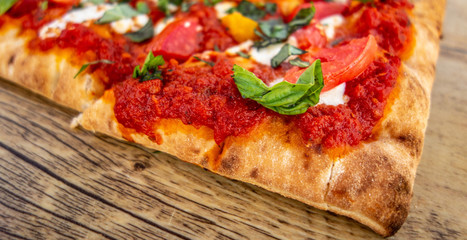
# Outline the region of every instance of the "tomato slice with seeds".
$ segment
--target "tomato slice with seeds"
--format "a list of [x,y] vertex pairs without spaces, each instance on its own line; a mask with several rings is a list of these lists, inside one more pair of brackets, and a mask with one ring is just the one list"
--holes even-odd
[[166,59],[170,59],[172,58],[183,61],[187,60],[190,56],[194,54],[198,46],[198,32],[199,22],[197,18],[190,17],[177,20],[167,25],[165,29],[159,34],[155,37],[149,45],[149,50],[153,51],[154,55],[162,55]]
[[[370,35],[367,37],[353,40],[346,44],[338,47],[333,48],[321,49],[316,52],[312,52],[307,54],[302,57],[305,61],[313,62],[317,59],[322,60],[322,68],[324,83],[323,93],[345,82],[352,80],[362,73],[374,60],[378,46],[374,36]],[[284,80],[293,83],[295,83],[306,68],[292,67],[285,75]]]
[[[331,15],[338,14],[339,14],[345,11],[348,7],[348,5],[346,4],[334,2],[314,2],[315,9],[316,11],[313,19],[321,20],[322,19]],[[285,19],[287,23],[288,22],[292,21],[293,19],[301,9],[308,8],[312,6],[312,4],[310,3],[305,3],[303,4],[294,9],[294,11]]]

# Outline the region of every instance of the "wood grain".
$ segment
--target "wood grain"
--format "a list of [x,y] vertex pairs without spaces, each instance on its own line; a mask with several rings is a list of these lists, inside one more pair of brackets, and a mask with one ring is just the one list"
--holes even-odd
[[[380,238],[369,229],[347,218],[313,208],[245,183],[229,180],[178,160],[168,155],[102,136],[97,136],[80,129],[69,129],[69,123],[77,113],[54,104],[28,91],[2,80],[0,84],[0,239],[307,239],[343,239]],[[432,108],[422,160],[418,170],[411,210],[407,221],[393,239],[460,239],[467,237],[467,158],[466,138],[467,134],[467,46],[467,33],[464,26],[467,22],[463,9],[467,9],[467,2],[460,0],[449,0],[437,76],[432,95]]]

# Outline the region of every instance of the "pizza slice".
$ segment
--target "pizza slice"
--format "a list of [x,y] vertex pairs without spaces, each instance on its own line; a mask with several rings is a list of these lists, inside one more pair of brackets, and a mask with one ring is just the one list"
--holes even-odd
[[[25,1],[20,1],[1,20],[3,38],[0,43],[13,50],[1,60],[0,74],[63,104],[84,111],[73,123],[89,130],[103,133],[163,151],[227,177],[251,183],[319,208],[351,217],[384,236],[392,235],[400,228],[408,214],[416,170],[421,154],[429,107],[429,96],[434,76],[444,1],[341,1],[329,2],[277,1],[179,2],[180,6],[133,1],[126,5],[89,5],[85,8],[105,9],[97,19],[82,21],[69,20],[62,29],[46,27],[78,10],[69,10],[77,1],[52,1],[50,12],[57,11],[55,16],[40,22],[33,16],[44,12],[35,7],[32,15],[19,6]],[[145,25],[150,21],[157,23],[146,32],[143,25],[133,35],[113,28],[127,18],[107,19],[104,13],[118,7],[119,13],[132,14],[131,20],[138,23],[141,12],[148,11]],[[37,78],[21,72],[21,67],[26,64],[31,72],[38,73]],[[130,42],[134,36],[152,36],[139,43]],[[33,63],[25,63],[29,57]]]

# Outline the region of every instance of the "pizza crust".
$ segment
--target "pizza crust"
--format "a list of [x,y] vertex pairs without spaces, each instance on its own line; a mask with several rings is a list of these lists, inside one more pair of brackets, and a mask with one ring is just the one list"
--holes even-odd
[[377,141],[366,144],[360,149],[335,162],[329,184],[329,188],[326,198],[330,211],[350,217],[368,226],[378,233],[384,236],[393,235],[402,225],[408,214],[416,171],[421,156],[425,131],[429,114],[430,100],[430,94],[435,75],[435,66],[438,55],[442,21],[444,13],[445,1],[432,0],[428,1],[419,0],[414,2],[415,6],[413,20],[416,33],[416,45],[412,56],[402,64],[401,75],[399,79],[394,102],[381,124],[382,131]]
[[87,108],[103,94],[104,86],[101,82],[95,79],[90,74],[82,73],[74,79],[74,75],[79,71],[79,67],[73,65],[67,61],[72,55],[64,51],[55,51],[51,53],[33,53],[29,51],[27,46],[28,38],[24,36],[19,35],[19,30],[11,27],[6,26],[0,35],[0,48],[3,52],[0,56],[0,77],[7,79],[63,105],[79,111],[82,111]]

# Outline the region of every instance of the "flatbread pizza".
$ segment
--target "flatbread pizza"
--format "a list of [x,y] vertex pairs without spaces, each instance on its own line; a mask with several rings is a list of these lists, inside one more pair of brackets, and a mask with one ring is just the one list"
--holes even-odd
[[168,153],[226,177],[250,183],[319,208],[350,217],[366,225],[383,236],[393,235],[402,225],[408,215],[417,165],[421,156],[430,103],[430,94],[434,76],[445,1],[398,0],[382,1],[140,1],[17,0],[0,5],[0,45],[4,52],[0,59],[0,75],[59,103],[82,112],[71,124]]

